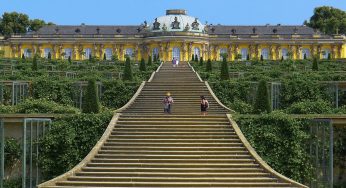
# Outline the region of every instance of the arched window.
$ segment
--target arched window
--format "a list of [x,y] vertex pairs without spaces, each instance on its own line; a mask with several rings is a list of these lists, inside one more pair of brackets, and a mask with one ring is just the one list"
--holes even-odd
[[241,58],[242,60],[246,60],[248,55],[248,49],[246,48],[242,48],[241,51]]
[[[47,58],[48,58],[48,54],[51,53],[51,50],[50,48],[45,48],[44,51],[44,57]],[[53,54],[51,54],[51,55],[52,55]]]
[[223,61],[223,57],[225,57],[222,55],[227,55],[225,56],[229,55],[227,53],[227,49],[226,48],[222,48],[220,49],[219,60],[222,61]]
[[287,59],[288,57],[288,52],[287,48],[282,48],[281,53],[281,55],[280,60],[282,56],[284,58],[282,59]]
[[72,57],[72,49],[70,48],[65,48],[64,51],[65,55],[64,58],[67,59],[69,58],[67,57]]
[[127,56],[131,58],[132,56],[133,58],[133,49],[131,48],[126,48],[125,51],[125,56]]
[[303,48],[302,50],[301,59],[310,58],[310,50],[307,48]]
[[[152,53],[152,59],[155,60],[159,55],[159,49],[157,48],[153,48]],[[156,57],[156,58],[155,59],[155,57]]]
[[330,56],[330,50],[328,49],[323,49],[322,52],[322,58],[324,59],[328,59],[328,56]]
[[32,53],[31,50],[32,49],[26,48],[24,50],[24,55],[26,58],[30,58]]
[[269,58],[269,52],[268,48],[264,48],[261,50],[261,54],[264,60],[270,59]]
[[110,48],[106,48],[105,50],[106,60],[111,60],[112,58],[112,49]]
[[200,49],[197,47],[195,47],[194,50],[194,57],[196,57],[196,54],[199,61],[200,57]]
[[180,48],[176,47],[175,46],[172,50],[172,58],[180,61]]
[[85,51],[85,59],[89,59],[92,54],[92,52],[91,48],[86,48]]

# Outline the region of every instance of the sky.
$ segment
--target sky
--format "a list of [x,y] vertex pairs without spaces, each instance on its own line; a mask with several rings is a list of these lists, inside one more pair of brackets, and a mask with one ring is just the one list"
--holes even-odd
[[142,23],[146,20],[150,24],[155,18],[165,14],[166,9],[186,9],[189,15],[196,17],[203,23],[228,25],[262,25],[269,24],[274,25],[278,24],[289,25],[299,25],[303,24],[304,20],[308,20],[313,14],[314,8],[320,6],[332,6],[346,11],[346,0],[82,0],[0,0],[0,14],[14,11],[27,14],[32,19],[37,18],[60,25],[79,25],[82,23],[89,25],[138,25]]

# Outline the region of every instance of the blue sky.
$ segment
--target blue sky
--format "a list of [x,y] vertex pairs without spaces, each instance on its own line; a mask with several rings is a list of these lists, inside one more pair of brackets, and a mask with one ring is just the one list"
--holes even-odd
[[145,20],[152,22],[154,18],[165,14],[165,9],[187,9],[189,15],[197,17],[204,23],[206,21],[213,24],[236,25],[258,25],[271,24],[300,25],[305,20],[310,18],[315,7],[325,5],[332,6],[346,11],[346,0],[96,0],[98,1],[80,0],[0,0],[0,12],[1,16],[5,12],[15,11],[28,14],[30,18],[37,18],[53,22],[60,25],[78,25],[82,23],[90,25],[136,25],[141,23]]

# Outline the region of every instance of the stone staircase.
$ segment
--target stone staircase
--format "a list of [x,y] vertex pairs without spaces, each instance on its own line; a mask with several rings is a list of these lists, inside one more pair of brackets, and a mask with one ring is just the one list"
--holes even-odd
[[[134,100],[123,110],[115,115],[105,133],[87,157],[72,170],[54,179],[38,186],[42,188],[73,187],[306,187],[275,172],[260,159],[243,136],[235,122],[226,115],[230,111],[225,108],[213,97],[206,84],[200,80],[187,63],[183,63],[178,67],[173,67],[168,63],[164,63],[151,81],[146,83]],[[162,99],[167,91],[171,92],[174,102],[171,115],[163,114]],[[200,115],[199,95],[205,95],[210,103],[210,108],[207,116]]]

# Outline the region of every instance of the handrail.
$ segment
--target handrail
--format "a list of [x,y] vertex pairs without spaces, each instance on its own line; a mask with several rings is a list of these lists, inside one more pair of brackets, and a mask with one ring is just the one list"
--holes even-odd
[[153,79],[156,72],[160,72],[159,71],[163,64],[163,60],[160,65],[157,69],[157,70],[152,73],[150,78],[149,78],[148,82],[151,82]]
[[308,188],[308,187],[293,180],[277,172],[273,169],[259,156],[255,150],[250,144],[245,137],[237,124],[232,118],[232,115],[230,114],[226,114],[228,119],[230,122],[232,127],[235,131],[241,141],[249,152],[252,157],[258,162],[260,166],[266,170],[279,178],[283,179],[283,180],[288,182],[296,186],[304,188]]
[[235,113],[235,111],[229,108],[222,103],[221,102],[217,97],[211,88],[207,81],[205,81],[205,86],[206,84],[207,88],[212,96],[216,101],[216,102],[224,108],[231,112],[231,113]]
[[196,72],[193,66],[192,67],[189,61],[188,64],[188,65],[197,76],[200,81],[200,82],[204,82],[203,81],[197,71]]
[[103,145],[107,139],[110,135],[118,119],[121,114],[117,113],[115,113],[106,130],[103,134],[102,136],[96,144],[84,159],[78,164],[73,168],[67,172],[61,175],[50,180],[40,184],[39,186],[38,184],[38,188],[43,188],[55,185],[58,181],[66,180],[67,178],[68,177],[74,175],[82,169],[86,164],[92,160],[92,159],[97,153]]
[[114,111],[117,113],[118,113],[128,108],[135,100],[141,92],[143,88],[144,87],[146,82],[144,80],[139,87],[136,92],[128,102],[122,107]]

